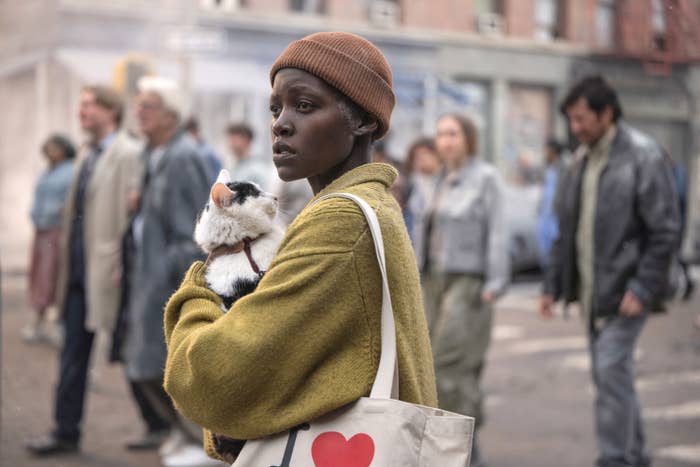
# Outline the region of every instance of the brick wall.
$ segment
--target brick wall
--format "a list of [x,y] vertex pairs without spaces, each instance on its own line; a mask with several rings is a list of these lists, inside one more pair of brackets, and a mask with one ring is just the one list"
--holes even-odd
[[506,34],[513,37],[532,38],[534,35],[534,16],[535,0],[504,0],[503,5],[506,26],[505,31]]
[[473,5],[471,1],[450,0],[434,0],[429,2],[424,0],[405,0],[401,2],[402,6],[403,25],[407,27],[418,28],[436,29],[466,33],[473,32],[475,28],[475,19]]
[[358,1],[336,0],[326,0],[326,13],[329,18],[345,21],[359,23],[367,22],[367,14],[368,8],[366,2]]
[[286,15],[289,11],[288,4],[289,6],[289,0],[247,0],[245,10],[252,13],[269,15],[272,16],[281,16]]
[[652,45],[652,38],[651,17],[652,15],[651,2],[642,0],[620,0],[618,3],[618,26],[619,52],[635,54],[645,54],[651,51]]
[[585,44],[591,46],[595,44],[595,36],[596,0],[564,0],[563,5],[562,18],[564,39],[572,42]]

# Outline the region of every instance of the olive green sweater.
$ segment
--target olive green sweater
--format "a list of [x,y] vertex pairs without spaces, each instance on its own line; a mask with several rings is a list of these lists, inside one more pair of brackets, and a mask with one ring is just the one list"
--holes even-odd
[[[203,262],[192,265],[179,290],[171,297],[165,312],[165,333],[168,349],[164,386],[181,414],[209,430],[235,439],[253,439],[280,432],[317,417],[369,394],[377,370],[380,350],[381,281],[370,231],[361,210],[351,200],[335,198],[307,206],[289,228],[268,271],[254,292],[238,300],[225,315],[219,307],[220,299],[205,286]],[[432,407],[437,405],[433,364],[416,263],[399,208],[389,190],[396,176],[395,169],[383,164],[367,164],[345,174],[320,193],[347,192],[360,196],[374,208],[380,222],[385,244],[390,289],[396,324],[399,371],[399,399]]]

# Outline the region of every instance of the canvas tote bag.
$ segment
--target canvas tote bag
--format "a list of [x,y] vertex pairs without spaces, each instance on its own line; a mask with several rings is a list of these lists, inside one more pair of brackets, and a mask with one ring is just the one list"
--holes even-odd
[[373,210],[362,198],[346,193],[335,193],[320,198],[317,202],[332,197],[348,198],[358,204],[367,219],[373,239],[382,277],[381,355],[377,374],[369,397],[365,397],[314,420],[280,434],[247,442],[232,467],[403,467],[408,466],[431,467],[469,467],[474,424],[474,418],[409,403],[398,401],[398,374],[395,327],[387,277],[383,242],[379,223]]

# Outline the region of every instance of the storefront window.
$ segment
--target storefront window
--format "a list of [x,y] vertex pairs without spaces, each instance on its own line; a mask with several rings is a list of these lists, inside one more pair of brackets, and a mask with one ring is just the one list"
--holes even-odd
[[324,0],[289,0],[289,9],[294,12],[310,14],[323,14],[325,11],[325,4]]
[[615,0],[598,0],[597,4],[596,19],[596,44],[602,48],[612,48],[614,44],[616,31],[616,27],[615,23],[616,15]]
[[543,153],[546,142],[551,134],[552,110],[551,94],[549,89],[542,87],[518,84],[510,86],[509,90],[506,126],[506,138],[503,156],[508,179],[517,184],[527,185],[537,182],[543,165]]
[[537,0],[535,4],[534,16],[535,24],[535,38],[539,40],[550,41],[560,36],[558,24],[559,14],[559,0]]

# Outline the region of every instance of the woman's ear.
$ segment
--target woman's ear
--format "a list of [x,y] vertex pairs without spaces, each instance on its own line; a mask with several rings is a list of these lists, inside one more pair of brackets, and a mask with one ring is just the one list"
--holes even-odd
[[378,128],[378,120],[373,116],[369,114],[365,114],[362,119],[358,126],[354,128],[353,133],[355,136],[372,135]]

